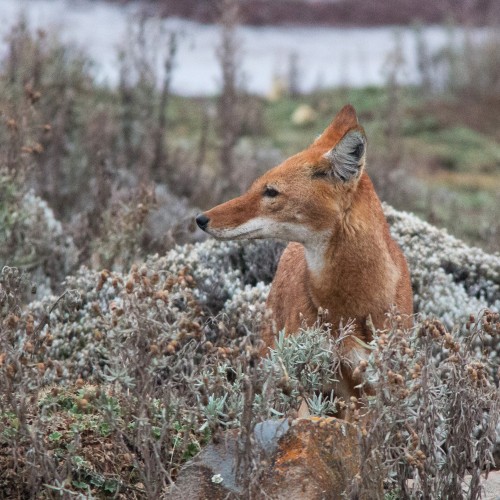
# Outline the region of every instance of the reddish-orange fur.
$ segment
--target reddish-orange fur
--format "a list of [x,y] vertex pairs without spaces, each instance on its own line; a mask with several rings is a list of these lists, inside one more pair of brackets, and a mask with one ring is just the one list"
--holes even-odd
[[[264,220],[265,230],[247,233],[240,237],[280,237],[290,241],[281,258],[266,305],[272,320],[264,329],[262,337],[267,347],[273,345],[276,332],[285,329],[286,334],[294,334],[302,325],[312,325],[317,321],[319,308],[328,311],[327,321],[332,324],[334,333],[340,322],[355,321],[355,336],[366,342],[371,340],[372,330],[366,325],[369,317],[375,328],[383,328],[387,313],[392,306],[409,318],[413,311],[412,293],[408,268],[402,252],[392,238],[378,197],[368,176],[364,171],[364,159],[357,177],[345,181],[317,179],[313,173],[330,168],[327,154],[349,133],[356,131],[365,134],[358,123],[354,109],[350,106],[345,106],[326,130],[308,149],[290,158],[255,181],[247,193],[204,213],[210,220],[207,231],[218,237],[225,237],[223,231],[229,231],[229,239],[236,228],[260,218]],[[357,341],[348,338],[344,344],[344,352],[354,363],[367,354]],[[356,381],[351,380],[352,369],[348,367],[343,370],[344,378],[342,392],[346,396],[355,394]],[[282,225],[303,228],[295,238],[282,229]],[[279,191],[279,196],[270,198],[262,195],[267,186]],[[273,235],[273,222],[280,224]]]

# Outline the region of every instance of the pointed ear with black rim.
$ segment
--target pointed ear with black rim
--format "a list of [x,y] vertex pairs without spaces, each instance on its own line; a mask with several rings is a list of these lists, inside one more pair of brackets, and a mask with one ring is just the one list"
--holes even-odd
[[352,105],[348,104],[343,107],[334,118],[330,124],[316,140],[313,144],[324,149],[329,149],[335,146],[339,141],[347,132],[356,128],[359,126],[358,120],[355,109]]
[[361,127],[350,131],[330,150],[324,156],[330,163],[331,167],[330,174],[331,177],[343,182],[347,182],[353,179],[358,178],[365,164],[366,146],[366,137]]

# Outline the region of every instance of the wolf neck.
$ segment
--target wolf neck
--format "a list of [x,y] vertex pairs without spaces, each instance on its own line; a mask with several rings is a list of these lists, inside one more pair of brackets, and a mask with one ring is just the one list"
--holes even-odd
[[316,308],[321,307],[328,310],[332,319],[345,319],[354,318],[371,313],[367,308],[369,303],[372,307],[377,303],[389,305],[393,302],[398,272],[387,245],[388,229],[379,199],[376,195],[370,180],[366,177],[360,184],[357,197],[353,202],[349,216],[332,236],[305,246],[305,255],[309,277],[308,281],[309,295]]

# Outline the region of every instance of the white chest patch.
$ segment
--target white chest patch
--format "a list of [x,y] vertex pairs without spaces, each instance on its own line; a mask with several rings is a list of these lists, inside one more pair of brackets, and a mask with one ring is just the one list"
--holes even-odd
[[311,234],[309,239],[304,243],[305,251],[305,256],[309,271],[315,276],[319,276],[324,271],[326,262],[326,253],[328,246],[328,239],[329,235],[326,233],[315,234]]

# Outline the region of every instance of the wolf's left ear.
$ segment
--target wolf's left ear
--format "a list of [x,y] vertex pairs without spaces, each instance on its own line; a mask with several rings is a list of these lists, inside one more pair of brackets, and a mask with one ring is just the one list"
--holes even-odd
[[349,181],[359,176],[365,164],[366,144],[366,137],[362,128],[357,128],[350,131],[330,150],[323,156],[331,163],[331,176],[343,182]]

